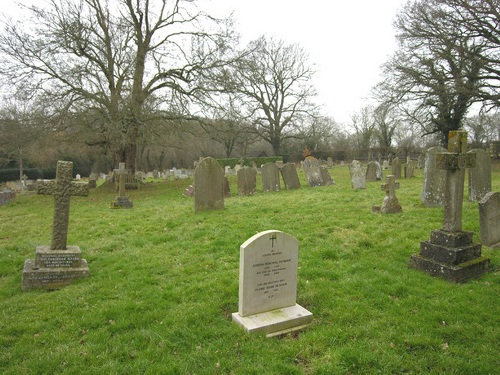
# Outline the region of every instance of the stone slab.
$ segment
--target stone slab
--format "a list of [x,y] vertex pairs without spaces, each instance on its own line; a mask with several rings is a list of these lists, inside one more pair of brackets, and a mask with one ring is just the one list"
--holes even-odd
[[467,246],[454,248],[441,245],[433,244],[428,241],[422,241],[420,248],[420,255],[427,258],[450,265],[457,265],[471,261],[481,256],[481,244],[471,244]]
[[481,240],[482,244],[494,248],[500,248],[500,192],[489,192],[483,197],[479,203],[479,210],[480,232]]
[[85,259],[81,260],[82,264],[81,267],[75,268],[70,267],[66,268],[61,267],[57,268],[36,268],[34,260],[30,259],[25,261],[22,277],[22,290],[39,289],[43,289],[52,290],[61,288],[71,284],[75,280],[81,278],[87,277],[91,274]]
[[472,242],[473,232],[469,231],[450,232],[442,230],[435,230],[431,232],[430,242],[434,244],[446,246],[451,247],[458,247],[470,245]]
[[305,328],[312,320],[313,314],[306,309],[296,303],[294,306],[287,307],[265,312],[243,317],[237,313],[233,313],[232,316],[233,321],[244,327],[248,333],[262,331],[266,333],[268,337],[277,336]]
[[51,250],[49,246],[37,246],[35,253],[35,261],[34,268],[58,268],[62,267],[71,268],[78,268],[82,266],[82,261],[80,248],[77,246],[67,246],[65,250]]
[[470,279],[479,277],[484,274],[487,273],[489,264],[489,258],[485,257],[476,258],[472,261],[454,266],[437,262],[431,259],[422,256],[418,254],[413,254],[410,259],[409,267],[415,269],[426,272],[432,276],[441,278],[451,282],[460,283],[468,281]]
[[111,208],[131,208],[133,207],[133,203],[134,202],[130,201],[129,197],[125,196],[118,196],[111,202],[110,207]]

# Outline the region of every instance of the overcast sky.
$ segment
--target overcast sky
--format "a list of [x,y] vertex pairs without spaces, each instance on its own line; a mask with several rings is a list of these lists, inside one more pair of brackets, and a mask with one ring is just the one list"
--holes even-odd
[[[227,15],[234,11],[237,31],[241,33],[243,44],[264,34],[291,43],[297,43],[307,51],[310,63],[315,65],[317,73],[313,83],[318,92],[317,102],[323,105],[324,113],[342,123],[349,123],[350,116],[369,103],[372,88],[380,79],[381,65],[387,60],[394,50],[395,46],[394,30],[392,24],[397,12],[407,0],[214,0],[200,0],[209,4],[208,13],[214,12],[218,15]],[[20,10],[14,3],[33,3],[33,0],[3,1],[0,12],[14,14]]]
[[398,11],[407,0],[283,0],[208,0],[219,9],[234,10],[234,16],[237,20],[236,27],[246,42],[264,34],[282,39],[290,43],[298,43],[308,52],[311,63],[315,64],[317,72],[314,84],[319,94],[318,103],[324,105],[324,112],[339,122],[348,123],[352,114],[368,103],[372,87],[380,81],[381,65],[388,60],[396,45],[394,35],[393,21]]

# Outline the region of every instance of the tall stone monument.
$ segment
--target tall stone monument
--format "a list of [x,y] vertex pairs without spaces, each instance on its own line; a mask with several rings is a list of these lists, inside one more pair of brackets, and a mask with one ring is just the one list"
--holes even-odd
[[72,181],[72,175],[73,163],[68,161],[58,161],[57,165],[56,180],[39,182],[37,194],[54,196],[54,214],[52,230],[52,239],[51,246],[37,246],[35,253],[35,260],[29,259],[25,261],[22,278],[22,290],[37,289],[58,289],[69,284],[76,279],[89,276],[89,270],[86,260],[81,258],[81,252],[78,246],[67,246],[67,237],[71,196],[87,196],[89,192],[88,183]]
[[489,262],[488,258],[481,256],[481,244],[472,242],[473,232],[462,231],[462,213],[464,184],[466,168],[472,168],[475,163],[475,154],[467,153],[467,133],[463,131],[450,131],[448,139],[448,152],[436,154],[436,167],[446,171],[444,198],[444,221],[442,229],[432,231],[430,241],[425,241],[421,243],[419,254],[412,255],[409,263],[410,267],[453,282],[463,282],[486,273]]
[[265,331],[268,337],[276,336],[302,329],[312,321],[312,313],[296,303],[297,287],[298,253],[298,241],[292,236],[283,232],[274,230],[268,230],[255,235],[243,243],[240,248],[239,286],[239,305],[238,312],[232,314],[233,321],[244,327],[247,332]]
[[125,163],[121,162],[119,164],[119,169],[114,171],[119,175],[119,196],[115,197],[113,201],[111,202],[110,207],[113,208],[132,208],[134,204],[130,201],[129,197],[125,196],[125,176],[128,172],[125,167]]

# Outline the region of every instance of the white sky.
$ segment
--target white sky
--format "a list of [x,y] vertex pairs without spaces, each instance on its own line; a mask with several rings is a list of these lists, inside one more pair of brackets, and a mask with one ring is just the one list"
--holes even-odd
[[318,92],[317,103],[323,105],[324,113],[339,122],[346,124],[350,122],[350,116],[366,105],[371,94],[371,88],[380,81],[381,65],[386,62],[396,46],[394,29],[392,23],[398,11],[407,0],[209,0],[217,9],[234,10],[234,16],[237,20],[236,27],[246,42],[264,34],[284,40],[289,43],[298,43],[309,53],[309,62],[315,65],[317,72],[314,84]]
[[[380,81],[381,65],[388,60],[395,47],[394,31],[392,23],[397,12],[407,0],[200,0],[209,4],[208,13],[228,16],[232,11],[236,20],[236,29],[242,36],[243,44],[264,34],[291,43],[297,43],[307,51],[310,63],[314,64],[317,72],[313,83],[318,92],[317,103],[323,105],[324,114],[333,117],[336,121],[346,124],[350,123],[350,116],[369,103],[372,87]],[[15,14],[20,11],[16,3],[30,4],[34,0],[3,1],[0,13]]]

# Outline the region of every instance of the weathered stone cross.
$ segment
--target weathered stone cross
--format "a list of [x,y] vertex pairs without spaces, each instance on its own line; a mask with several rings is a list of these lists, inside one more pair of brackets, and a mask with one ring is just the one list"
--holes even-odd
[[119,196],[121,197],[125,197],[125,176],[128,172],[125,167],[125,163],[121,162],[119,164],[119,169],[114,171],[119,175]]
[[394,175],[390,175],[386,176],[386,183],[382,185],[381,186],[381,190],[385,191],[388,197],[395,197],[395,190],[400,188],[400,186],[399,182],[395,182],[396,178]]
[[467,132],[463,131],[450,131],[448,138],[448,152],[436,154],[436,164],[437,168],[446,170],[446,175],[444,199],[444,221],[443,230],[450,232],[458,232],[462,231],[462,211],[463,203],[464,183],[466,168],[471,168],[475,166],[475,153],[467,153]]
[[88,184],[84,182],[73,182],[72,177],[73,163],[68,161],[57,161],[56,180],[45,181],[38,183],[37,193],[43,195],[54,195],[54,216],[53,221],[51,250],[66,250],[67,244],[67,237],[69,217],[70,201],[70,196],[88,196],[89,190]]

